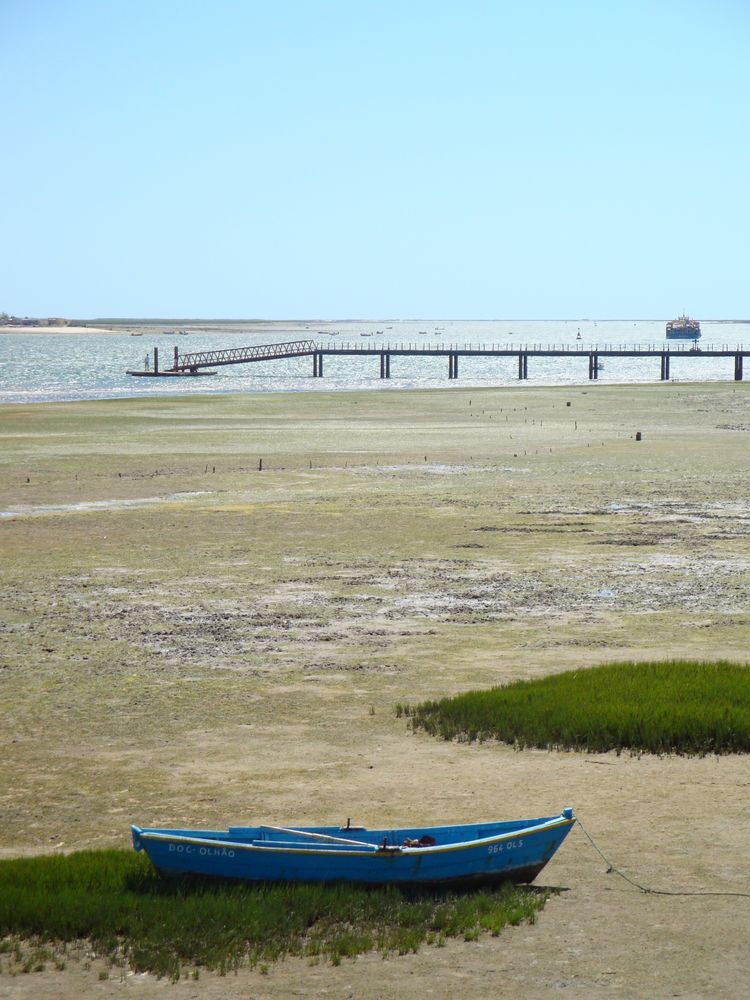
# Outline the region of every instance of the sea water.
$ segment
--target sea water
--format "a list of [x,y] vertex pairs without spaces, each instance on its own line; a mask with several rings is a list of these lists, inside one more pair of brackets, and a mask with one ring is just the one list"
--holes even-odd
[[[459,357],[458,380],[448,380],[448,357],[391,357],[391,379],[380,379],[380,356],[324,356],[323,378],[314,378],[311,356],[220,367],[212,377],[169,379],[136,378],[126,374],[128,369],[143,370],[146,354],[153,365],[153,348],[158,346],[161,369],[172,365],[174,345],[182,353],[311,339],[320,347],[344,346],[384,349],[402,346],[421,348],[512,347],[580,347],[581,357],[529,357],[527,386],[588,384],[588,352],[597,347],[655,347],[687,352],[690,343],[666,340],[663,321],[408,321],[388,320],[234,325],[228,330],[193,330],[186,336],[147,329],[140,337],[126,332],[106,333],[47,334],[43,332],[0,334],[0,403],[85,400],[164,395],[243,392],[336,391],[518,385],[517,357]],[[674,381],[732,381],[734,373],[733,359],[671,355],[670,376]],[[605,358],[598,384],[648,383],[660,380],[659,357]],[[703,322],[700,348],[735,349],[750,339],[747,324]]]

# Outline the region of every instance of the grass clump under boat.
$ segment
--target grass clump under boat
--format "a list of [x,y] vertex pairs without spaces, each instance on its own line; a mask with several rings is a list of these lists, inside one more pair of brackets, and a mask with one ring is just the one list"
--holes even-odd
[[216,883],[160,878],[145,858],[122,849],[0,861],[0,966],[9,971],[36,971],[48,966],[62,968],[82,943],[109,967],[126,967],[178,980],[184,970],[202,967],[224,974],[246,963],[258,967],[291,955],[340,963],[342,958],[373,950],[401,954],[416,951],[424,943],[440,945],[450,936],[473,940],[485,933],[497,935],[504,926],[534,921],[550,891],[506,885],[498,889],[463,893],[404,893],[394,888],[368,889],[342,885],[260,885]]
[[511,684],[411,706],[397,706],[397,715],[408,715],[412,727],[443,738],[476,741],[495,739],[519,748],[568,749],[591,752],[621,751],[696,755],[750,752],[750,667],[726,661],[708,662],[676,660],[672,661],[614,663]]

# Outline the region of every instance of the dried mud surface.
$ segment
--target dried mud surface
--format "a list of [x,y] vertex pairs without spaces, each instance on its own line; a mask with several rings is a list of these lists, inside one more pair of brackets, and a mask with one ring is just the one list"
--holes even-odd
[[366,824],[538,815],[572,805],[610,862],[644,886],[696,895],[645,894],[613,873],[578,828],[539,880],[564,890],[549,901],[537,925],[387,960],[371,955],[334,967],[292,961],[226,978],[206,974],[174,985],[114,968],[100,981],[98,959],[14,977],[0,955],[0,997],[348,997],[738,997],[747,990],[750,922],[750,775],[745,757],[693,759],[521,752],[499,745],[463,746],[409,733],[395,705],[615,659],[685,657],[748,660],[750,522],[748,389],[740,385],[609,387],[148,400],[0,408],[0,740],[0,857],[128,843],[129,823],[222,826],[232,821],[323,822],[351,817]]

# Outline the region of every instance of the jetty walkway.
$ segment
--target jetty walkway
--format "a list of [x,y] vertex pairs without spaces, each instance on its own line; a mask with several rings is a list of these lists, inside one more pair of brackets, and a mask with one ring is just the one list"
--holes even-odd
[[480,358],[485,360],[511,357],[517,360],[518,380],[529,379],[529,358],[563,358],[587,364],[589,380],[597,380],[605,358],[654,358],[659,360],[660,381],[670,380],[670,363],[673,358],[692,359],[719,357],[732,359],[735,382],[743,379],[744,359],[750,357],[750,351],[736,346],[702,347],[692,344],[634,346],[534,345],[437,345],[368,343],[364,344],[338,343],[322,345],[310,339],[290,342],[180,354],[175,345],[170,367],[159,368],[159,348],[153,348],[153,360],[147,355],[144,370],[128,370],[129,375],[143,377],[173,377],[215,374],[215,367],[308,356],[312,357],[312,376],[321,379],[324,373],[324,357],[371,356],[379,359],[380,379],[391,378],[391,358],[396,357],[443,357],[447,359],[449,380],[459,379],[459,358]]

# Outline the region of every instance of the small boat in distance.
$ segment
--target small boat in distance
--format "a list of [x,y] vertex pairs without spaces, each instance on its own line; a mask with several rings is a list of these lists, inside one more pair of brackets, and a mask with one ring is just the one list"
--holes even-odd
[[505,881],[524,883],[533,881],[558,849],[576,821],[572,808],[565,808],[560,815],[545,818],[429,827],[369,830],[363,827],[343,826],[292,828],[266,825],[257,827],[229,827],[226,831],[168,829],[131,827],[134,850],[145,851],[156,869],[163,875],[210,877],[251,881],[341,883],[372,885],[452,887],[493,884]]
[[674,320],[667,322],[666,327],[666,337],[670,339],[676,339],[676,338],[696,340],[701,337],[700,322],[690,318],[684,314]]

